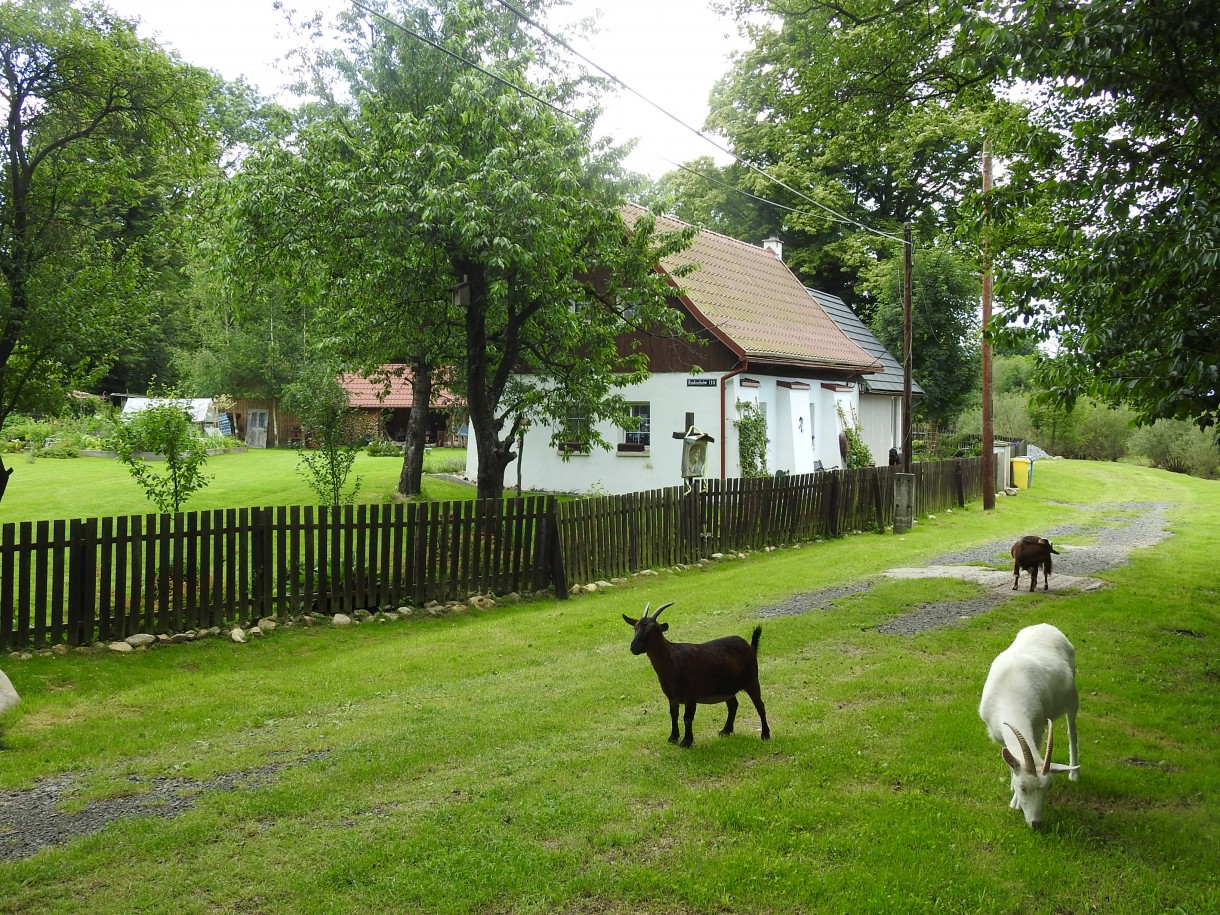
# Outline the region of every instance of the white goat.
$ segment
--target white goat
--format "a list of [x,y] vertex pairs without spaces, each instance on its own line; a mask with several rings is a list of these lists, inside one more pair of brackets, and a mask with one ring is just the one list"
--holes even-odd
[[[1075,680],[1074,647],[1058,629],[1048,624],[1039,624],[1021,629],[1011,645],[993,660],[984,688],[978,714],[986,725],[990,739],[1003,747],[1002,756],[1011,771],[1012,799],[1009,807],[1022,810],[1028,826],[1040,827],[1053,773],[1067,771],[1071,780],[1079,780],[1076,716],[1079,703]],[[1066,714],[1070,741],[1069,766],[1051,763],[1053,744],[1053,720]],[[1044,727],[1047,737],[1044,761],[1038,759],[1036,747],[1040,744]],[[1020,754],[1019,759],[1009,747],[1012,740]]]

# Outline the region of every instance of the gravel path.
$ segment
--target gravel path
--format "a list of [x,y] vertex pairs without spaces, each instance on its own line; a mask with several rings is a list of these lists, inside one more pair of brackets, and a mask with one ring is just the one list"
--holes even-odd
[[[1132,550],[1152,546],[1170,536],[1167,527],[1168,503],[1148,502],[1107,503],[1087,509],[1098,515],[1094,523],[1060,526],[1040,534],[1055,542],[1062,555],[1056,557],[1052,589],[1092,590],[1103,585],[1091,575],[1126,564]],[[1016,532],[1007,539],[936,557],[923,569],[889,569],[883,576],[906,578],[950,577],[974,581],[988,589],[973,598],[921,604],[902,616],[877,626],[879,632],[908,636],[951,625],[989,611],[1026,591],[1028,578],[1022,575],[1022,591],[1012,591],[1010,546],[1026,532]],[[757,611],[760,616],[773,617],[832,609],[840,598],[868,590],[875,581],[865,581],[848,586],[836,587],[795,596],[784,603]],[[1057,542],[1064,537],[1093,542],[1077,545]]]
[[117,820],[135,816],[174,817],[191,809],[205,792],[248,790],[269,784],[282,770],[322,758],[325,754],[317,753],[297,759],[221,775],[206,781],[171,778],[144,779],[135,775],[126,779],[139,792],[96,801],[75,812],[67,812],[60,808],[79,793],[80,775],[69,773],[39,781],[33,788],[23,791],[0,792],[0,861],[25,858],[48,846],[101,831]]

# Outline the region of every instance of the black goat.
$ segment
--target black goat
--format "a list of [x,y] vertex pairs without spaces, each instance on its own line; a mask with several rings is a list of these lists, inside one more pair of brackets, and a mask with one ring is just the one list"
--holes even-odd
[[1039,566],[1043,571],[1044,590],[1049,590],[1049,577],[1052,571],[1052,554],[1059,555],[1049,540],[1032,535],[1026,535],[1014,544],[1010,551],[1014,561],[1013,569],[1014,579],[1012,590],[1017,590],[1021,568],[1027,570],[1031,576],[1030,591],[1034,591],[1036,586]]
[[633,654],[647,653],[670,705],[671,725],[670,743],[679,743],[678,706],[684,704],[685,733],[680,745],[687,748],[693,745],[692,727],[697,704],[728,704],[728,718],[719,735],[732,735],[739,703],[735,694],[745,689],[760,716],[762,740],[770,739],[770,734],[758,678],[757,650],[761,634],[761,626],[755,627],[750,644],[738,636],[730,636],[699,644],[671,642],[663,635],[669,624],[656,622],[660,613],[672,604],[667,602],[650,617],[646,606],[643,617],[637,620],[623,614],[623,619],[636,630],[630,647]]

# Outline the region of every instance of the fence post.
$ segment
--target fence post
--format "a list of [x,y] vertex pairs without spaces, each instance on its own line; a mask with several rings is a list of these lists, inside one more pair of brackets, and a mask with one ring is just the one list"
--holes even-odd
[[894,473],[894,484],[895,508],[893,532],[899,534],[909,531],[913,526],[914,504],[915,474]]
[[957,502],[959,508],[965,507],[965,494],[963,472],[962,461],[959,457],[955,463],[955,483]]
[[96,602],[96,556],[97,534],[96,519],[72,519],[70,529],[68,600],[68,642],[73,645],[80,645],[90,640],[92,633],[93,612]]
[[267,615],[272,602],[271,598],[274,587],[273,534],[272,526],[269,522],[272,509],[265,507],[256,507],[251,509],[251,603],[250,612],[252,621]]
[[561,600],[569,599],[569,592],[563,560],[562,550],[557,513],[557,499],[553,496],[548,496],[545,515],[546,523],[549,529],[547,540],[552,580],[554,584],[557,598]]
[[837,537],[841,534],[839,520],[841,496],[841,471],[832,471],[828,496],[829,532],[829,537]]

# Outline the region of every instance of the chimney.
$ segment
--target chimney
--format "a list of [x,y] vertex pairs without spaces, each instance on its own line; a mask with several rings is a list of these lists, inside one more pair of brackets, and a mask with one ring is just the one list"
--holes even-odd
[[771,252],[778,260],[782,261],[783,247],[782,241],[774,235],[763,240],[762,245],[765,249]]

